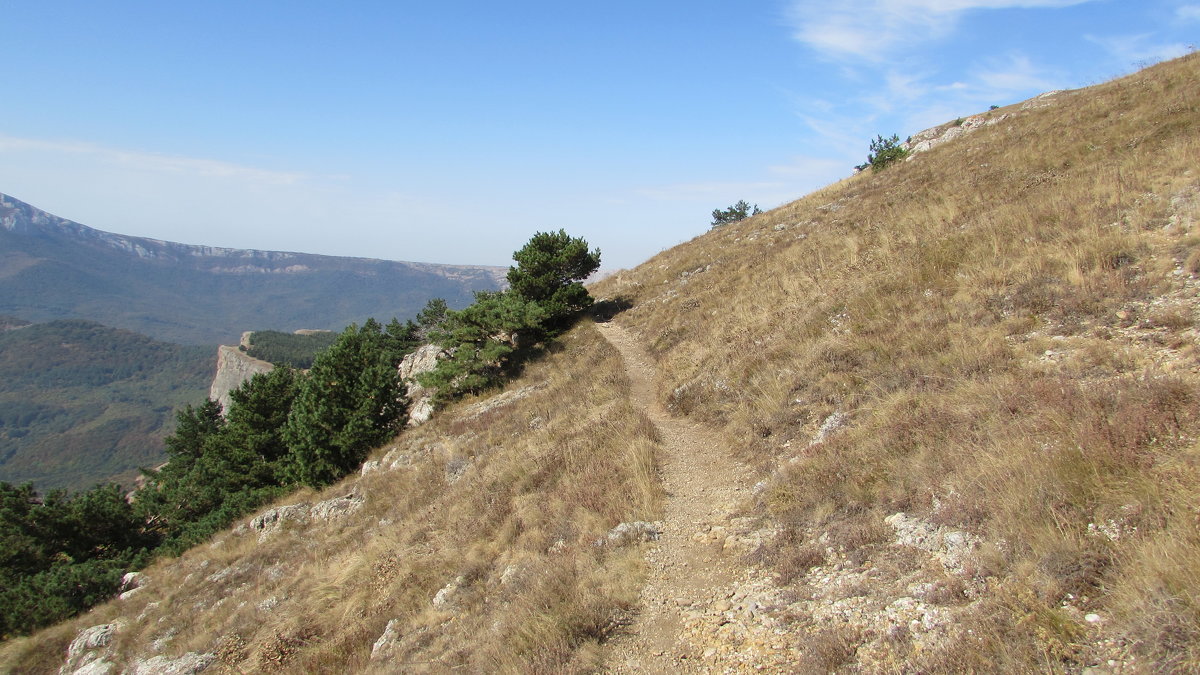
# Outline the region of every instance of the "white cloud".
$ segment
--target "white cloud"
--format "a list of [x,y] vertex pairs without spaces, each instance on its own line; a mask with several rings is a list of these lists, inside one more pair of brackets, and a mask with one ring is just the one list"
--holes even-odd
[[1176,9],[1176,17],[1182,21],[1200,21],[1200,4],[1182,5]]
[[45,154],[70,155],[87,155],[91,160],[123,169],[159,174],[179,174],[210,178],[224,178],[247,182],[270,185],[292,185],[306,178],[305,174],[294,172],[282,172],[244,166],[217,160],[176,156],[112,148],[91,143],[75,141],[55,141],[19,138],[0,135],[0,153],[24,151]]
[[819,52],[834,57],[854,57],[880,63],[897,47],[912,42],[915,35],[925,39],[939,39],[952,32],[962,14],[970,10],[1020,8],[1057,8],[1086,3],[1094,0],[848,0],[832,4],[826,0],[794,0],[786,15],[795,29],[794,38]]
[[1086,35],[1086,39],[1100,46],[1116,59],[1125,63],[1140,68],[1187,54],[1190,50],[1188,46],[1181,43],[1166,43],[1156,42],[1150,33],[1133,35],[1117,36],[1100,36]]

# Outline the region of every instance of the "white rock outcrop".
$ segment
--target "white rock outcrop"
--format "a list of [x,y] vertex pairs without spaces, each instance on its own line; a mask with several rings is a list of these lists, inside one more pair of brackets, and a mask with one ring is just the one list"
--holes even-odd
[[306,503],[297,504],[273,508],[257,516],[250,521],[250,528],[258,533],[258,540],[261,542],[280,530],[287,522],[300,523],[307,522],[309,513],[310,505]]
[[896,544],[924,550],[932,554],[941,563],[948,573],[959,575],[964,574],[971,558],[982,542],[980,538],[967,532],[936,525],[927,521],[901,512],[891,515],[883,520],[896,531]]
[[115,666],[106,659],[108,653],[105,649],[112,641],[115,634],[123,626],[119,621],[90,627],[81,631],[69,645],[65,664],[59,670],[59,675],[107,675]]
[[339,517],[343,517],[357,512],[364,506],[365,498],[355,490],[343,496],[323,501],[313,505],[308,514],[314,519],[326,521]]
[[401,636],[399,629],[401,623],[399,619],[393,619],[388,622],[383,633],[373,644],[370,658],[373,660],[386,660],[390,659]]
[[207,669],[216,659],[215,655],[211,653],[201,653],[189,652],[175,659],[164,656],[156,656],[146,660],[137,660],[132,667],[126,671],[127,675],[194,675]]
[[257,374],[269,373],[275,367],[271,363],[254,358],[241,351],[239,347],[223,345],[218,347],[216,374],[210,387],[209,398],[220,403],[224,411],[228,411],[231,401],[229,394]]
[[440,346],[429,344],[420,347],[403,358],[398,366],[398,378],[407,385],[406,395],[410,402],[409,417],[407,426],[412,427],[422,424],[431,418],[433,411],[433,397],[435,392],[420,385],[413,378],[417,375],[433,370],[439,360],[448,355]]

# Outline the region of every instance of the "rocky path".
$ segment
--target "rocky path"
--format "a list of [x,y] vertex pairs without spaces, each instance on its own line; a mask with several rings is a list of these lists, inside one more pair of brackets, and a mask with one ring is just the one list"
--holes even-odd
[[666,493],[662,537],[648,553],[649,577],[642,593],[641,606],[634,622],[610,643],[609,670],[618,673],[675,672],[719,672],[717,647],[703,638],[702,625],[718,623],[723,613],[735,610],[732,589],[745,571],[733,551],[738,550],[736,533],[730,525],[737,508],[748,495],[753,482],[751,471],[733,458],[726,443],[718,435],[688,420],[671,417],[656,400],[656,369],[634,335],[613,322],[597,324],[600,331],[622,354],[631,383],[633,403],[644,408],[662,435],[661,478]]

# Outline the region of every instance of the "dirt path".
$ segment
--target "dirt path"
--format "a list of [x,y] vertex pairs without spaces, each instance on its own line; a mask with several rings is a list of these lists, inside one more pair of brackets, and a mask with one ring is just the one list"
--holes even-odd
[[640,610],[633,624],[610,643],[610,669],[616,673],[677,672],[710,672],[717,649],[699,639],[691,629],[699,621],[730,609],[725,590],[734,585],[742,569],[735,556],[724,551],[730,518],[752,486],[751,471],[733,458],[726,443],[708,429],[684,419],[672,418],[656,400],[656,368],[633,334],[612,322],[596,324],[601,332],[622,354],[631,383],[633,404],[643,407],[662,435],[661,478],[666,493],[662,537],[648,554],[650,574],[642,593]]

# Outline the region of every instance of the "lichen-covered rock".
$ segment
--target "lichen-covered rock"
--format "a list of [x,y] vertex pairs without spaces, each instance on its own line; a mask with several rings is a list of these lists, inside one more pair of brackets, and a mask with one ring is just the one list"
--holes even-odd
[[164,656],[156,656],[146,660],[137,660],[132,667],[125,672],[129,675],[193,675],[204,671],[214,662],[215,656],[210,653],[198,654],[194,652],[189,652],[173,660]]
[[138,572],[130,572],[125,574],[122,578],[121,586],[119,588],[119,599],[126,600],[144,588],[148,581],[142,573]]
[[355,491],[343,496],[320,502],[311,507],[309,514],[313,519],[327,521],[337,517],[341,517],[355,513],[362,508],[365,502],[364,497]]
[[271,509],[261,514],[250,521],[250,528],[258,532],[258,538],[260,542],[264,540],[281,529],[287,522],[303,523],[308,521],[310,506],[306,503],[284,506]]
[[660,538],[663,526],[661,521],[650,522],[644,521],[623,522],[613,528],[603,539],[598,541],[597,545],[620,546],[633,543],[655,541]]
[[106,660],[107,654],[103,651],[112,641],[115,634],[123,626],[119,621],[90,627],[81,631],[69,645],[65,664],[59,670],[60,675],[106,675],[114,666]]
[[397,643],[400,637],[399,629],[400,625],[400,619],[393,619],[388,622],[383,633],[376,641],[373,645],[370,658],[373,660],[386,660],[390,659],[394,652]]

